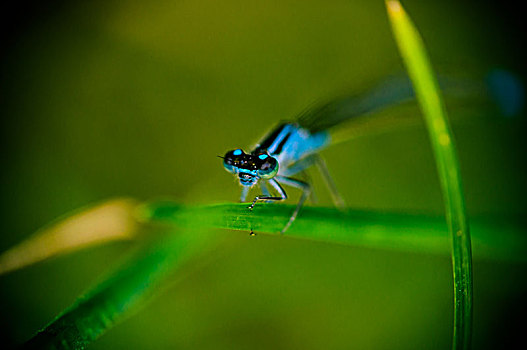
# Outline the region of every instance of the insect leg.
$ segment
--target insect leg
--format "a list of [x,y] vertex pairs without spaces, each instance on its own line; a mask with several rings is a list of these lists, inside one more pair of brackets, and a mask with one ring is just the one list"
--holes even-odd
[[319,154],[313,155],[315,163],[316,163],[319,170],[329,190],[334,203],[336,207],[341,208],[345,208],[345,202],[342,197],[339,193],[333,180],[328,170],[325,161]]
[[[310,184],[312,183],[311,178],[309,171],[309,169],[306,169],[302,171],[301,170],[300,174],[303,182]],[[310,201],[314,204],[318,203],[318,198],[314,189],[312,185],[311,188],[311,192],[309,198]]]
[[262,200],[270,200],[268,201],[277,200],[283,200],[287,199],[287,195],[285,191],[278,182],[274,179],[271,179],[267,181],[274,187],[279,194],[280,196],[261,195],[255,197],[252,203],[248,208],[252,210],[257,201]]
[[[316,161],[315,155],[310,155],[294,163],[288,167],[280,171],[280,177],[285,177],[289,178],[297,174],[302,174],[303,181],[301,182],[307,183],[311,183],[311,179],[309,175],[308,170]],[[310,197],[311,201],[314,203],[318,202],[318,199],[315,194],[313,190],[311,190]]]
[[284,184],[301,189],[302,193],[301,197],[296,207],[289,220],[281,231],[281,235],[289,228],[296,218],[298,214],[300,209],[303,205],[306,200],[309,196],[311,192],[311,186],[307,183],[299,180],[281,176],[276,176],[276,180],[281,183]]
[[[267,181],[265,180],[260,180],[259,183],[260,187],[262,191],[262,195],[265,196],[271,196],[271,194],[267,185]],[[268,199],[266,202],[270,202]]]
[[269,196],[271,195],[267,186],[267,182],[264,180],[260,180],[259,183],[262,193],[265,196]]
[[246,186],[245,185],[242,189],[240,198],[240,202],[245,202],[247,195],[249,191],[250,187]]

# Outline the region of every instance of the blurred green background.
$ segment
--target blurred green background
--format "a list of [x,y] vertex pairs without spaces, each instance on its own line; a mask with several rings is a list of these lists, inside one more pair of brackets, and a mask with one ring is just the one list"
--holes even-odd
[[[6,250],[49,221],[73,209],[111,197],[124,195],[144,199],[166,195],[185,203],[215,203],[238,200],[239,188],[215,156],[235,147],[249,147],[279,120],[291,118],[315,101],[362,88],[403,69],[381,1],[265,1],[250,3],[243,1],[138,1],[56,2],[2,13],[17,22],[8,28],[1,63],[2,95],[2,206],[0,251]],[[148,306],[92,344],[92,349],[270,349],[332,349],[355,348],[386,349],[449,349],[453,314],[450,258],[330,245],[262,235],[251,237],[242,232],[217,231],[226,238],[217,251],[217,261],[185,277],[180,283],[165,291]],[[338,186],[350,207],[442,214],[443,206],[432,155],[423,127],[356,139],[322,152]],[[493,2],[459,1],[426,2],[413,0],[402,2],[422,33],[437,71],[481,80],[493,68],[505,68],[525,77],[520,26],[513,10]],[[502,214],[522,215],[526,212],[525,117],[505,118],[494,111],[473,106],[452,111],[466,194],[469,215]],[[133,243],[116,243],[51,260],[0,278],[1,343],[12,346],[28,339],[133,249]],[[474,261],[474,348],[493,348],[520,337],[527,289],[525,265],[481,260]],[[316,186],[321,205],[332,205],[323,186]]]

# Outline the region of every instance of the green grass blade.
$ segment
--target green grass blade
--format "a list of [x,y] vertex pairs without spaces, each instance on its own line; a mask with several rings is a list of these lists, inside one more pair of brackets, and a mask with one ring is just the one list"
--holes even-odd
[[[345,212],[332,208],[311,207],[305,206],[301,211],[295,222],[284,235],[285,238],[298,238],[325,242],[399,251],[441,254],[448,255],[450,251],[448,230],[443,217],[357,210]],[[268,203],[256,205],[253,211],[247,210],[247,204],[221,204],[201,206],[187,206],[170,201],[157,201],[143,205],[139,211],[141,220],[156,224],[177,225],[183,228],[220,228],[240,230],[249,233],[251,229],[257,233],[278,235],[292,213],[294,206]],[[474,218],[473,223],[474,250],[477,258],[510,261],[527,261],[527,238],[522,217],[491,217],[487,215],[481,218]]]
[[177,267],[198,253],[202,253],[211,241],[207,235],[186,232],[185,234],[173,234],[142,251],[124,267],[119,270],[108,279],[88,294],[78,299],[76,304],[59,316],[24,345],[23,349],[85,349],[88,344],[145,304]]
[[[262,204],[249,211],[246,204],[225,204],[191,207],[168,201],[158,201],[145,204],[138,208],[139,218],[146,224],[174,233],[178,225],[185,234],[172,234],[146,249],[128,264],[92,291],[78,300],[76,304],[59,316],[26,344],[25,348],[40,348],[82,349],[146,302],[175,269],[188,259],[204,253],[217,239],[203,233],[208,228],[225,228],[242,230],[248,233],[252,229],[258,233],[268,232],[277,235],[289,218],[294,206],[275,204]],[[295,237],[327,242],[406,251],[447,254],[449,249],[447,228],[442,218],[417,215],[363,211],[351,211],[347,213],[331,208],[306,207],[284,237]],[[476,252],[482,257],[518,261],[527,261],[527,237],[523,229],[521,218],[513,221],[509,218],[493,219],[486,217],[485,220],[475,220],[474,230]]]
[[470,349],[472,326],[472,271],[471,242],[468,221],[466,217],[459,165],[451,131],[449,125],[444,104],[440,95],[438,85],[425,50],[424,44],[417,30],[398,1],[387,1],[386,4],[393,32],[400,52],[413,84],[416,95],[424,115],[436,161],[446,209],[446,218],[452,242],[452,255],[454,286],[454,318],[453,349]]

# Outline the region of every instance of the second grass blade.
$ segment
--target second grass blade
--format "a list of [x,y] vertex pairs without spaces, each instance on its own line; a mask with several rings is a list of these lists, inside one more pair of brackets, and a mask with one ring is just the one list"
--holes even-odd
[[452,241],[452,255],[454,286],[454,322],[453,349],[470,349],[472,324],[472,266],[471,243],[468,222],[466,217],[459,165],[451,131],[446,114],[446,110],[439,92],[439,86],[435,77],[422,40],[417,30],[399,2],[391,0],[386,2],[389,17],[398,47],[413,84],[417,98],[424,116],[435,157],[444,199],[447,223]]

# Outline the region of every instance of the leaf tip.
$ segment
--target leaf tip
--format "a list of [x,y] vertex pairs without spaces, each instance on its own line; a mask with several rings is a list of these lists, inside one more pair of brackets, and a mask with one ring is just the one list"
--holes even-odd
[[404,10],[401,4],[398,0],[385,0],[385,4],[389,15],[392,17],[398,16],[402,16],[404,12]]

